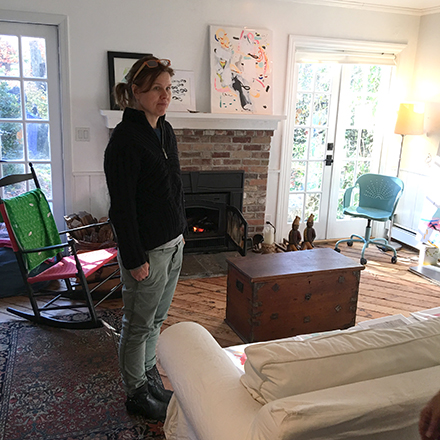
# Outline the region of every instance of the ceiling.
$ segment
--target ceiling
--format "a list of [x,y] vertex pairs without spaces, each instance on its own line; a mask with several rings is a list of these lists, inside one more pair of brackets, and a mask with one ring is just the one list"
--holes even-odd
[[359,0],[290,0],[295,2],[313,4],[328,5],[352,8],[357,8],[382,11],[387,12],[401,13],[417,15],[422,15],[436,13],[440,13],[440,0],[365,0],[367,1]]
[[357,0],[353,0],[354,3],[368,3],[375,4],[383,6],[402,7],[418,9],[426,9],[440,6],[440,1],[436,0],[372,0],[365,2]]

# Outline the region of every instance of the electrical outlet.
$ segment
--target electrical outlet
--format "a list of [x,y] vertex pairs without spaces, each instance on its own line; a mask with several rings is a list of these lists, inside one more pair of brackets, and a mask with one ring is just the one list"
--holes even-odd
[[90,140],[90,128],[88,127],[76,127],[75,130],[75,140],[79,142],[89,142]]

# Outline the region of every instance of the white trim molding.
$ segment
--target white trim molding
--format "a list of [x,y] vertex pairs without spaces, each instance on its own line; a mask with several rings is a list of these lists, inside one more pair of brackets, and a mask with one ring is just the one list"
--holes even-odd
[[[440,12],[440,7],[436,6],[430,7],[421,7],[418,5],[407,6],[411,3],[406,2],[405,4],[399,3],[399,0],[392,2],[387,1],[385,2],[379,2],[375,0],[368,1],[366,2],[362,0],[284,0],[295,3],[303,3],[309,5],[313,5],[333,7],[340,7],[354,9],[358,9],[390,13],[397,13],[409,15],[421,16]],[[412,3],[418,3],[413,1]]]
[[[167,112],[167,119],[174,129],[206,129],[259,130],[276,130],[279,122],[287,118],[283,115],[259,115],[251,114],[247,115],[239,114],[194,113],[180,112]],[[114,110],[101,110],[100,113],[105,119],[106,128],[113,129],[122,119],[122,111]]]

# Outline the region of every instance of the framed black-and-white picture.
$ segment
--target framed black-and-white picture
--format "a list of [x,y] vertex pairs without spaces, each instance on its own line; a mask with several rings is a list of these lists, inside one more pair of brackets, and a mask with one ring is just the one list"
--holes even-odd
[[117,52],[107,51],[108,61],[109,82],[110,102],[110,110],[119,110],[119,107],[116,105],[113,93],[114,85],[122,81],[134,63],[141,58],[147,55],[151,55],[153,54],[143,53]]
[[196,110],[195,95],[195,90],[194,71],[174,70],[174,74],[171,79],[172,85],[172,98],[168,110],[172,112],[181,112],[194,111]]

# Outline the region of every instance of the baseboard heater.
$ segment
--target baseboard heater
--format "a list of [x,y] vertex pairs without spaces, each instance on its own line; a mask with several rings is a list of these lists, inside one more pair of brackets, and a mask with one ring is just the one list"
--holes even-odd
[[410,229],[401,225],[394,223],[392,229],[391,238],[399,242],[419,250],[420,246],[420,242],[417,238],[417,232]]

